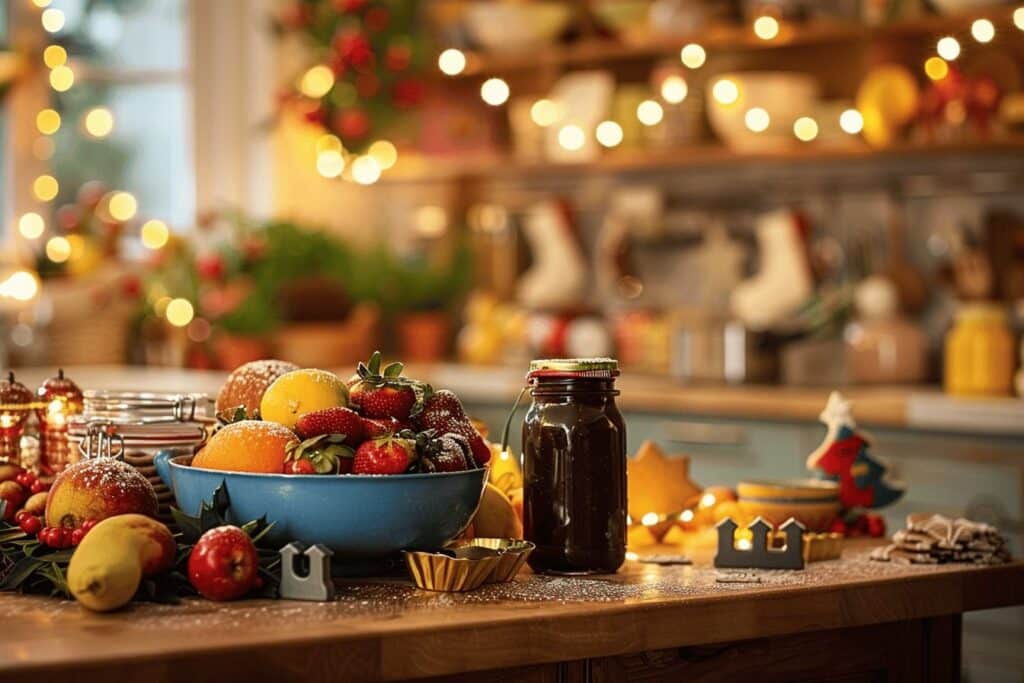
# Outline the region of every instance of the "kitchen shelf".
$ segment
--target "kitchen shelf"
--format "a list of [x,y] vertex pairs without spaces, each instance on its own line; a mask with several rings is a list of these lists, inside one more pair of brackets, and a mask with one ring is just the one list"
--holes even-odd
[[711,25],[694,34],[682,36],[652,36],[641,43],[613,39],[589,38],[562,45],[555,45],[526,52],[468,52],[466,69],[454,78],[490,76],[519,72],[554,71],[586,65],[648,59],[677,55],[681,46],[695,41],[710,51],[730,51],[771,50],[786,47],[824,45],[857,42],[881,42],[929,37],[966,30],[973,20],[984,17],[993,21],[1004,32],[1008,29],[1014,32],[1012,7],[991,7],[976,11],[949,15],[933,15],[877,26],[822,20],[803,23],[782,22],[780,34],[770,42],[757,38],[749,25]]
[[431,182],[484,178],[494,179],[534,177],[573,176],[672,170],[697,170],[706,168],[756,164],[791,166],[806,164],[835,162],[912,160],[942,157],[997,156],[1024,159],[1024,136],[996,140],[932,145],[899,145],[876,150],[862,143],[851,145],[808,144],[755,153],[742,153],[717,144],[662,149],[610,151],[593,161],[566,163],[521,160],[502,155],[469,156],[457,159],[416,156],[404,157],[396,167],[385,173],[381,181],[394,183]]

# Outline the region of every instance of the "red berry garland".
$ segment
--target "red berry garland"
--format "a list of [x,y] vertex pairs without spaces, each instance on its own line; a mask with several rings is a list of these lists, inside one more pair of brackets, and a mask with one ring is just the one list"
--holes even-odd
[[[422,104],[427,89],[420,73],[426,54],[417,30],[419,24],[419,3],[415,0],[288,0],[275,19],[279,34],[299,34],[310,47],[314,59],[306,66],[326,65],[334,76],[333,86],[319,98],[305,96],[300,90],[293,90],[290,97],[282,98],[282,106],[301,103],[300,110],[305,120],[337,135],[349,152],[362,153],[375,140],[388,136],[398,119]],[[292,81],[301,84],[301,77]]]

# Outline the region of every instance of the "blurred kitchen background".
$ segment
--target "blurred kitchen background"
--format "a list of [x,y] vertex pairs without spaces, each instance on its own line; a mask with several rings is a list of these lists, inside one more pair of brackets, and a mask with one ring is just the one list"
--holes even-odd
[[[830,389],[842,388],[909,493],[886,514],[893,529],[910,510],[933,510],[993,522],[1018,542],[1024,531],[1024,415],[1021,332],[1024,327],[1024,4],[977,0],[420,0],[5,0],[0,18],[0,210],[4,248],[0,270],[0,355],[33,387],[60,365],[83,387],[216,390],[227,369],[268,355],[318,367],[346,369],[378,347],[424,378],[459,391],[472,413],[498,433],[532,357],[613,355],[619,359],[631,452],[646,438],[693,457],[692,476],[703,484],[733,484],[740,478],[805,476],[804,459],[824,435],[818,417]],[[974,673],[986,680],[1021,680],[1019,611],[976,618],[965,645],[989,650]]]

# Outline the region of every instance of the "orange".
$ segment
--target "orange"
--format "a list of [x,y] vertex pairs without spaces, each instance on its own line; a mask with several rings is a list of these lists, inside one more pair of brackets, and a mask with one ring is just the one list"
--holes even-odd
[[192,466],[207,469],[241,472],[268,473],[283,473],[287,447],[298,442],[296,435],[288,428],[275,423],[252,420],[245,420],[227,425],[214,434],[203,449],[193,458]]

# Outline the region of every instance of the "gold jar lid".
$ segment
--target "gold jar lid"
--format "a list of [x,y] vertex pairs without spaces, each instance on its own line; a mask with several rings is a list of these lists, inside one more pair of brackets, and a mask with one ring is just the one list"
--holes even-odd
[[531,361],[529,370],[528,377],[560,375],[564,376],[597,377],[613,377],[619,373],[617,360],[610,358],[569,358],[565,359],[538,359]]

